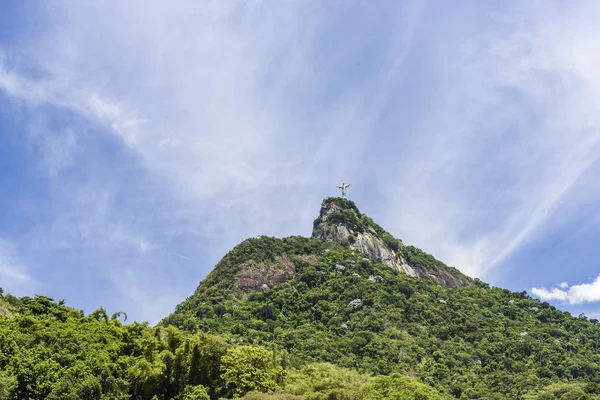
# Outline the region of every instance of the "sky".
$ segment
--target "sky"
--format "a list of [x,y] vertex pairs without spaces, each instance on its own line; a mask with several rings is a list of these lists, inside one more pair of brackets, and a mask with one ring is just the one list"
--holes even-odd
[[323,198],[338,195],[336,184],[351,182],[348,195],[364,212],[405,243],[416,245],[452,266],[494,285],[527,292],[574,314],[600,318],[600,188],[597,183],[600,176],[600,26],[600,3],[593,1],[427,1],[305,0],[103,1],[27,1],[1,3],[0,9],[0,287],[17,296],[47,295],[88,313],[103,305],[109,312],[126,311],[131,320],[157,322],[188,296],[225,253],[246,237],[309,235]]

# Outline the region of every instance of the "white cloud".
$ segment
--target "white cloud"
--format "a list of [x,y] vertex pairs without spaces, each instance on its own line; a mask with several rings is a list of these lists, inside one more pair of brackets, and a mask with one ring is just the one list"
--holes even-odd
[[387,193],[391,206],[387,215],[408,242],[415,242],[451,264],[477,276],[488,276],[520,247],[558,227],[559,222],[577,215],[576,198],[564,199],[576,192],[580,200],[598,198],[597,187],[575,188],[578,180],[600,156],[600,117],[597,100],[600,96],[600,76],[591,68],[600,58],[593,48],[600,44],[600,29],[592,22],[600,13],[597,4],[588,2],[565,8],[556,4],[529,2],[517,4],[513,10],[477,22],[488,26],[483,30],[471,21],[448,20],[448,24],[462,25],[466,35],[448,35],[440,41],[436,72],[443,77],[427,109],[419,111],[420,121],[414,130],[414,139],[405,144],[408,150],[399,157],[396,189]]
[[567,289],[569,287],[568,282],[564,281],[562,282],[557,286],[561,289]]
[[[520,247],[544,234],[550,224],[575,212],[574,202],[564,201],[575,192],[576,182],[600,154],[598,105],[600,79],[594,68],[598,63],[598,6],[591,2],[574,4],[564,11],[545,3],[528,2],[498,13],[459,7],[432,24],[433,11],[415,1],[360,9],[341,2],[331,9],[319,1],[285,2],[182,2],[176,7],[154,2],[131,1],[96,4],[56,2],[39,12],[49,18],[47,26],[35,26],[40,35],[23,35],[24,48],[0,56],[0,90],[43,114],[47,105],[75,115],[58,129],[41,116],[31,137],[42,154],[42,163],[52,180],[53,218],[33,234],[36,246],[65,249],[75,245],[103,249],[96,257],[117,270],[130,260],[119,258],[113,248],[129,247],[159,270],[156,252],[188,256],[189,249],[169,248],[167,238],[201,237],[217,258],[238,241],[252,235],[308,233],[322,196],[336,194],[334,186],[344,179],[353,183],[351,195],[368,199],[360,206],[393,233],[473,275],[488,276]],[[89,132],[99,126],[112,133],[150,182],[138,182],[129,165],[110,168],[89,162],[97,147]],[[44,73],[31,76],[18,67],[21,54]],[[154,291],[151,281],[136,285],[138,293]],[[592,187],[577,194],[587,200],[599,194]],[[106,165],[112,167],[113,154],[105,150]],[[68,172],[77,171],[78,179],[69,178]]]
[[[358,161],[373,131],[380,109],[374,104],[382,104],[393,93],[387,86],[406,58],[411,39],[414,12],[405,13],[403,7],[391,11],[400,17],[381,59],[381,71],[377,75],[361,77],[363,90],[344,84],[344,89],[328,90],[329,81],[342,71],[357,42],[337,43],[330,62],[322,58],[319,41],[330,28],[319,3],[290,2],[278,4],[257,3],[251,6],[241,2],[232,1],[212,6],[191,2],[177,8],[143,2],[99,7],[65,5],[70,13],[64,13],[54,4],[48,14],[60,21],[42,38],[34,38],[31,45],[32,55],[47,72],[48,79],[31,79],[4,68],[0,70],[0,87],[13,96],[34,103],[47,103],[78,112],[83,116],[100,122],[117,134],[149,171],[164,183],[165,189],[179,202],[170,213],[194,220],[197,231],[205,235],[220,229],[220,235],[230,232],[227,246],[249,234],[281,232],[281,225],[292,234],[289,210],[294,208],[307,229],[317,210],[319,199],[341,179],[359,170]],[[95,17],[84,25],[81,18],[91,13]],[[358,38],[359,45],[367,45],[368,41]],[[287,192],[283,203],[281,198],[282,190]],[[342,7],[341,14],[353,11]]]
[[536,288],[532,288],[531,292],[536,296],[543,300],[557,300],[569,303],[570,304],[580,304],[585,303],[600,302],[600,274],[593,282],[574,285],[569,287],[565,282],[559,284],[558,288],[556,287],[549,289],[542,287]]
[[543,287],[537,288],[532,288],[531,291],[534,295],[545,301],[550,300],[557,300],[566,301],[568,297],[568,292],[560,288],[555,288],[547,289]]

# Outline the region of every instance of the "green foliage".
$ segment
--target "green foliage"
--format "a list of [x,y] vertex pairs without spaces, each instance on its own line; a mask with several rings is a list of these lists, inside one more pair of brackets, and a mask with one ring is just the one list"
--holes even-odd
[[197,385],[193,386],[186,386],[179,400],[210,400],[210,397],[206,389],[203,385]]
[[[309,240],[294,242],[280,240],[276,245],[295,262],[296,273],[291,279],[266,291],[245,292],[230,286],[225,290],[213,290],[202,285],[204,293],[197,293],[164,322],[186,327],[177,321],[193,320],[196,329],[220,335],[235,343],[249,343],[287,350],[291,367],[299,369],[310,363],[323,362],[369,374],[384,375],[395,373],[414,375],[440,392],[459,398],[481,398],[485,396],[513,398],[537,391],[554,382],[577,379],[586,382],[600,382],[600,326],[583,318],[575,318],[545,303],[529,298],[526,293],[513,293],[475,280],[472,286],[456,288],[440,286],[431,280],[411,278],[384,265],[365,259],[362,253],[338,246],[320,247]],[[415,263],[427,264],[429,269],[442,268],[443,264],[417,249],[406,246],[408,256]],[[309,254],[311,259],[294,259],[295,255]],[[354,300],[360,300],[360,306],[352,306]],[[286,390],[294,395],[301,392]],[[345,266],[342,271],[336,265]]]
[[250,391],[260,391],[265,392],[277,390],[283,382],[284,372],[281,362],[277,354],[262,347],[250,346],[242,346],[238,347],[230,347],[221,360],[221,365],[222,377],[227,394],[237,397],[243,395]]
[[596,389],[597,385],[586,385],[580,382],[565,383],[561,382],[547,386],[537,393],[524,396],[525,400],[595,400],[600,399]]
[[[475,278],[468,287],[443,287],[428,279],[415,279],[365,257],[361,252],[315,238],[294,237],[279,239],[264,236],[246,240],[229,252],[189,298],[156,328],[144,323],[125,324],[126,313],[109,314],[101,307],[88,316],[46,296],[16,298],[8,294],[0,294],[0,399],[202,400],[244,396],[246,400],[318,400],[457,399],[596,400],[600,398],[600,325],[582,315],[576,318],[526,294],[493,287]],[[337,206],[328,217],[352,227],[357,232],[372,232],[388,247],[401,253],[412,266],[461,278],[462,274],[415,247],[403,245],[357,209],[355,204],[345,199],[325,199],[324,207]],[[283,259],[290,274],[283,283],[252,291],[238,282],[244,268],[281,265]]]
[[93,375],[91,368],[83,362],[74,362],[76,363],[65,371],[53,387],[47,398],[49,400],[68,400],[91,399],[96,399],[101,398],[102,392],[102,388],[100,378]]
[[36,296],[33,300],[27,297],[13,302],[19,311],[14,317],[0,317],[0,399],[67,399],[119,399],[146,400],[155,397],[160,400],[175,399],[208,399],[205,387],[217,398],[221,386],[220,373],[220,361],[230,346],[221,338],[204,334],[185,334],[174,327],[151,328],[144,324],[122,325],[117,319],[108,319],[105,310],[100,309],[86,317],[43,296]]
[[399,399],[408,400],[442,400],[443,398],[433,389],[416,380],[396,373],[389,376],[382,376],[374,378],[363,390],[362,394],[362,398],[373,400],[395,400]]
[[405,246],[403,249],[403,254],[406,258],[407,262],[412,266],[414,266],[435,271],[442,269],[449,268],[443,262],[439,261],[429,254],[413,246]]
[[368,376],[364,375],[352,370],[344,369],[328,363],[316,363],[305,366],[299,370],[290,370],[287,375],[285,385],[286,391],[297,395],[301,395],[307,400],[356,400],[361,398],[360,393],[362,389],[368,381]]
[[8,375],[6,372],[0,370],[0,400],[8,400],[12,399],[12,394],[15,388],[17,387],[18,383],[17,379],[13,376]]
[[292,395],[284,392],[279,391],[272,393],[265,393],[254,391],[245,395],[241,400],[305,400],[304,397]]
[[385,233],[382,237],[383,243],[389,248],[397,252],[402,252],[403,246],[402,242],[399,240],[394,238],[394,237],[387,233]]

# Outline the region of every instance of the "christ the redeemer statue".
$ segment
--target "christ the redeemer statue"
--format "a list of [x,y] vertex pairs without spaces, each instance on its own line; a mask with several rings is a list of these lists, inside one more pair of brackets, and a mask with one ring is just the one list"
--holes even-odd
[[337,186],[342,192],[342,198],[346,198],[347,190],[348,187],[350,187],[350,184],[345,184],[344,181],[341,185]]

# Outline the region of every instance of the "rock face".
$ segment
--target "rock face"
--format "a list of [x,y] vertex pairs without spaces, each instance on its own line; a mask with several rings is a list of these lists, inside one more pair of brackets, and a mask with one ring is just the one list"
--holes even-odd
[[372,260],[385,264],[401,272],[413,277],[430,278],[445,286],[466,286],[471,284],[470,280],[465,276],[459,273],[454,273],[449,267],[447,271],[440,268],[430,269],[416,265],[412,265],[402,253],[401,242],[393,238],[379,226],[367,217],[361,214],[353,202],[340,198],[330,198],[323,201],[319,217],[314,221],[312,236],[324,240],[337,242],[362,252]]
[[0,316],[4,316],[9,317],[13,314],[10,311],[8,306],[4,300],[0,299]]
[[350,245],[351,248],[355,248],[368,255],[369,258],[385,264],[402,272],[410,276],[416,277],[420,276],[404,259],[402,256],[395,251],[389,248],[379,239],[371,233],[358,233],[354,243]]
[[243,264],[241,269],[235,278],[235,284],[240,287],[247,290],[268,290],[271,286],[282,283],[286,281],[295,274],[295,269],[294,265],[287,256],[278,256],[274,261],[257,263],[250,261]]

